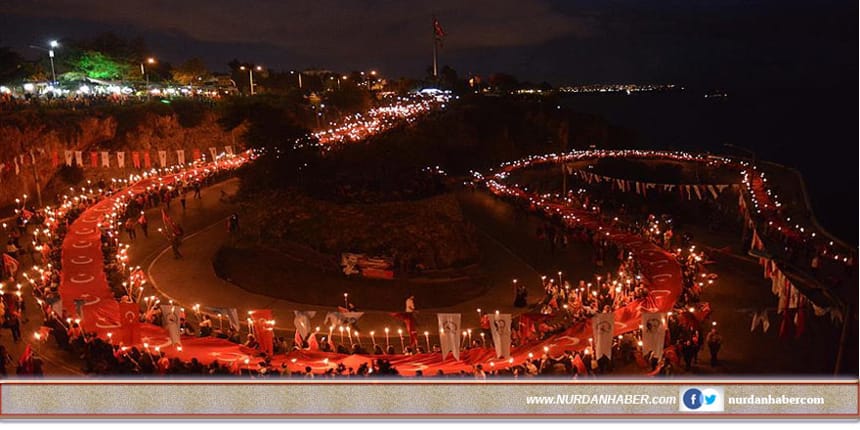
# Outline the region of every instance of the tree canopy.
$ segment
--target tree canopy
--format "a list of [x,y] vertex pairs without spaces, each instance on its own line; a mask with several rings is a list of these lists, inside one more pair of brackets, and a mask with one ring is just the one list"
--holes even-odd
[[203,60],[195,57],[184,62],[171,70],[171,73],[173,80],[182,85],[189,85],[202,82],[208,79],[211,75]]
[[99,79],[118,79],[128,75],[132,67],[127,63],[121,62],[101,52],[95,51],[84,51],[74,58],[72,64],[74,70],[79,72],[90,78]]

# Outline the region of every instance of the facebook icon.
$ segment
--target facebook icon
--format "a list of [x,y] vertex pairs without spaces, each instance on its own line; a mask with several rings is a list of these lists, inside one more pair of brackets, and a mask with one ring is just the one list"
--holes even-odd
[[680,391],[681,401],[679,405],[679,410],[685,412],[722,412],[724,409],[724,394],[722,388],[686,388],[682,387]]

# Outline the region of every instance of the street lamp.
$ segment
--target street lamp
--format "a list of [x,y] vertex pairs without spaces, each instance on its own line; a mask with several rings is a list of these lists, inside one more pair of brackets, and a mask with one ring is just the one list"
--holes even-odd
[[51,66],[52,78],[52,85],[56,83],[56,78],[54,62],[54,49],[59,47],[59,43],[55,40],[51,40],[49,43],[49,49],[42,46],[29,45],[30,48],[37,49],[48,52]]
[[50,49],[48,50],[49,54],[50,61],[52,73],[52,84],[56,84],[56,78],[54,62],[54,49],[59,47],[59,43],[55,40],[51,40],[49,43]]
[[251,67],[251,66],[248,67],[244,66],[240,66],[240,70],[248,70],[249,74],[250,95],[254,95],[255,94],[254,90],[253,71],[253,70],[262,71],[262,67],[260,66]]
[[[146,85],[147,90],[148,90],[149,84],[149,78],[148,74],[145,69],[144,62],[140,63],[141,74],[145,77]],[[155,59],[151,57],[150,57],[146,59],[145,63],[151,65],[156,63]]]

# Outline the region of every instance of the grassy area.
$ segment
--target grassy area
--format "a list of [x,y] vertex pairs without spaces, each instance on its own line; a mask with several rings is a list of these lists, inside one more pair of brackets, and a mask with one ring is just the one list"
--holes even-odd
[[372,204],[341,204],[315,199],[295,190],[283,190],[257,194],[242,204],[243,239],[278,248],[285,242],[295,242],[311,248],[316,252],[339,258],[341,252],[357,252],[394,258],[396,270],[407,273],[415,273],[417,265],[429,270],[466,266],[477,261],[478,253],[474,231],[464,220],[458,202],[452,196],[445,194],[421,200]]

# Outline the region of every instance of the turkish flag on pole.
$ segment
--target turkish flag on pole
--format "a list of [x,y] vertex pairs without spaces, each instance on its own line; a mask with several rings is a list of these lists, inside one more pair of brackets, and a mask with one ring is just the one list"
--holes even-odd
[[3,264],[7,274],[13,277],[17,272],[20,265],[18,261],[14,258],[9,255],[4,253],[3,256]]
[[440,24],[438,20],[434,16],[433,28],[434,26],[434,33],[436,38],[441,41],[441,40],[445,35],[445,33]]
[[120,315],[120,321],[122,334],[121,339],[124,344],[129,345],[137,345],[140,341],[140,329],[139,316],[140,306],[136,303],[119,303]]
[[144,157],[144,165],[146,169],[150,169],[152,165],[151,162],[151,157],[149,151],[147,151],[143,153]]
[[412,312],[399,312],[397,313],[390,313],[391,316],[403,322],[405,325],[410,338],[410,346],[416,346],[418,341],[417,332],[417,324],[414,316]]
[[200,160],[201,158],[201,152],[199,148],[195,148],[194,150],[193,148],[193,160],[196,161]]
[[263,310],[254,310],[250,311],[249,315],[253,323],[254,333],[258,342],[260,345],[259,349],[271,356],[273,355],[274,345],[274,334],[273,332],[274,322],[272,314],[272,310],[268,309]]
[[133,167],[139,169],[141,165],[140,162],[140,156],[139,152],[133,150],[132,155]]

